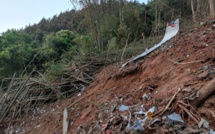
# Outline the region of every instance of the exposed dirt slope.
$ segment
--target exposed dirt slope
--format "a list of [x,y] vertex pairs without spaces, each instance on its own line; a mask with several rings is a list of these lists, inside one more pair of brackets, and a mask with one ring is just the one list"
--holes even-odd
[[[136,107],[144,103],[146,111],[153,106],[155,106],[157,115],[153,117],[161,117],[161,113],[173,96],[179,89],[183,90],[176,96],[176,101],[174,101],[172,105],[178,106],[177,101],[190,102],[194,108],[195,107],[199,114],[197,114],[198,118],[203,117],[209,122],[211,128],[215,129],[215,99],[214,92],[202,102],[195,104],[195,100],[198,99],[190,95],[193,94],[201,96],[202,90],[207,89],[208,83],[215,79],[215,27],[214,29],[210,21],[194,29],[188,29],[182,32],[173,39],[167,43],[160,49],[152,53],[144,59],[141,60],[137,63],[133,63],[126,67],[120,69],[120,64],[113,65],[106,68],[100,73],[92,84],[80,94],[68,99],[62,100],[48,106],[44,106],[44,111],[41,115],[41,107],[33,120],[31,116],[24,122],[21,120],[13,126],[16,127],[20,124],[21,133],[32,133],[57,134],[62,133],[62,113],[65,108],[67,108],[69,115],[69,126],[68,133],[74,134],[75,133],[87,132],[92,133],[102,133],[101,131],[108,133],[125,133],[126,122],[121,121],[121,126],[117,126],[117,123],[110,123],[116,116],[120,115],[120,111],[116,110],[116,106],[123,104]],[[186,123],[192,128],[198,126],[196,122],[191,118],[179,107],[175,108],[170,107],[163,115],[176,111],[182,115]],[[166,130],[162,132],[161,128],[153,130],[153,132],[158,131],[163,134]],[[142,99],[143,94],[149,95],[147,100]],[[128,116],[128,113],[123,112],[123,115]],[[144,132],[150,132],[150,129]]]

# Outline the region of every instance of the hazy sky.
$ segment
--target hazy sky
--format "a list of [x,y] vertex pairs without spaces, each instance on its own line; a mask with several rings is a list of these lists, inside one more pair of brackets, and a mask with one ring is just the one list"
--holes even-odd
[[[70,2],[69,0],[0,0],[0,33],[12,28],[19,28],[17,29],[24,27],[29,24],[31,24],[38,23],[43,17],[48,18],[52,17],[53,15],[58,14],[61,12],[72,9],[73,7]],[[146,2],[149,0],[138,0],[141,2]]]

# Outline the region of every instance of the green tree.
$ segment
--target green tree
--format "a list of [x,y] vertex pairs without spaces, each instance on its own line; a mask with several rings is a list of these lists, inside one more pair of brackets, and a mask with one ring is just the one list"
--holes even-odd
[[73,41],[75,37],[75,34],[72,32],[68,30],[62,30],[58,32],[57,32],[53,41],[52,40],[53,45],[52,43],[54,49],[61,55],[64,51],[68,51],[69,50],[71,46],[75,45]]
[[8,32],[3,33],[3,35],[0,39],[0,66],[0,76],[3,77],[9,77],[14,74],[13,73],[22,71],[26,66],[34,53],[33,47],[31,45],[32,40],[31,36],[27,34],[23,31],[11,30],[6,31]]

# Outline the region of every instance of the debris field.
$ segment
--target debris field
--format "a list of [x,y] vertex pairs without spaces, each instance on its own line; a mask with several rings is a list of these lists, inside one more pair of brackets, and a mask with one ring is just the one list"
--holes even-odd
[[87,88],[68,99],[64,99],[51,104],[42,106],[37,108],[34,115],[27,115],[28,119],[19,119],[8,128],[7,132],[27,133],[36,134],[42,133],[49,134],[59,134],[63,132],[63,112],[66,108],[68,112],[67,124],[68,122],[68,134],[106,134],[158,133],[162,134],[167,133],[214,133],[215,127],[215,27],[213,27],[213,21],[209,20],[201,25],[182,30],[178,35],[166,43],[160,48],[142,59],[123,68],[120,68],[123,62],[117,63],[109,66],[101,71],[93,82]]

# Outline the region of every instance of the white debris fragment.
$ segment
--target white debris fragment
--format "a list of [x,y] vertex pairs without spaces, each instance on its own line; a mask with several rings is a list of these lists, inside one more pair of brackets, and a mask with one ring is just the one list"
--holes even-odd
[[175,113],[175,112],[167,116],[169,120],[174,121],[175,121],[179,122],[184,123],[184,122],[180,115]]
[[35,127],[36,128],[40,128],[42,126],[40,124]]
[[209,134],[215,134],[215,131],[212,129],[210,129]]
[[144,93],[145,94],[141,97],[145,100],[148,100],[148,95]]
[[18,133],[22,130],[18,127],[16,129],[15,127],[15,132]]
[[155,106],[153,106],[153,107],[149,109],[147,113],[149,112],[154,113],[155,109]]
[[202,126],[207,129],[209,130],[209,121],[208,123],[205,119],[201,118],[201,120],[198,125],[199,128],[203,127]]
[[118,107],[119,111],[125,111],[129,110],[129,106],[123,105],[121,105]]
[[151,108],[146,112],[145,112],[141,110],[137,112],[134,112],[135,115],[143,115],[147,117],[148,113],[151,112],[149,113],[154,113],[155,109],[155,106],[154,106]]
[[[169,26],[166,28],[166,31],[164,37],[161,42],[152,47],[141,54],[132,59],[128,61],[122,65],[121,64],[121,68],[125,67],[127,65],[131,62],[135,61],[141,58],[142,58],[152,52],[156,49],[158,48],[163,44],[173,37],[178,33],[179,29],[179,19],[177,19],[171,23],[171,26]],[[173,24],[174,26],[173,28],[172,26]]]
[[161,122],[161,120],[157,118],[153,120],[151,124],[153,125],[153,124],[157,122]]
[[134,114],[139,115],[145,115],[146,112],[144,112],[141,110],[138,112],[134,112]]
[[144,104],[143,105],[142,103],[141,108],[144,108]]

